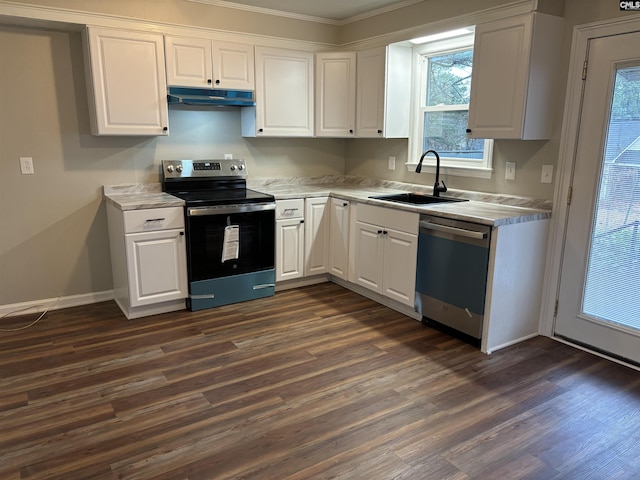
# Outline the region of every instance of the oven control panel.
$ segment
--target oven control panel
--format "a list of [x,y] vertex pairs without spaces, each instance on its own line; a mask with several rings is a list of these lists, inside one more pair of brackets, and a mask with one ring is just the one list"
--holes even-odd
[[164,178],[218,178],[223,177],[246,178],[247,174],[246,162],[242,159],[214,159],[210,160],[162,160],[162,170]]

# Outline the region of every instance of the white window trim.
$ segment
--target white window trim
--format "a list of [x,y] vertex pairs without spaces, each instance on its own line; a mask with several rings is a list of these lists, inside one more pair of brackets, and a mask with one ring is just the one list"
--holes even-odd
[[[416,46],[414,48],[414,72],[411,114],[411,128],[409,140],[409,158],[405,165],[408,171],[415,171],[419,159],[422,153],[422,132],[420,128],[421,122],[417,119],[423,108],[425,92],[423,86],[425,82],[424,55],[438,52],[464,50],[473,46],[474,34],[471,34]],[[490,179],[493,172],[492,164],[493,158],[493,140],[486,139],[484,145],[484,159],[478,162],[481,166],[474,166],[469,162],[462,161],[453,158],[441,157],[441,173],[448,175]],[[435,160],[431,155],[424,158],[422,172],[435,173]],[[460,106],[450,105],[441,109],[448,111],[459,109],[467,109],[468,105]],[[437,111],[439,107],[428,107],[432,111]]]

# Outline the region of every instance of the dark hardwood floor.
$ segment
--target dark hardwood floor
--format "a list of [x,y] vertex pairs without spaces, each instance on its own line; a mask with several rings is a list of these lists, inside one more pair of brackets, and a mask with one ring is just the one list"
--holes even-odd
[[[275,297],[198,312],[181,312],[127,321],[112,302],[51,312],[33,328],[13,333],[0,333],[0,479],[7,479],[249,479],[546,479],[640,479],[640,373],[541,336],[487,356],[475,348],[331,283],[278,293]],[[3,319],[0,329],[23,324],[26,319]]]

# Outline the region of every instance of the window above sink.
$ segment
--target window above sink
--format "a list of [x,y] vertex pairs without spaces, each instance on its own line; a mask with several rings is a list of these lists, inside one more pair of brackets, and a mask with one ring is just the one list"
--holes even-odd
[[[438,151],[441,157],[442,172],[446,174],[485,178],[490,178],[492,171],[492,155],[493,139],[472,139],[467,137],[468,116],[471,86],[471,76],[473,59],[474,27],[452,31],[449,39],[432,39],[433,36],[415,40],[426,42],[414,45],[414,89],[412,93],[412,115],[414,128],[410,133],[409,160],[406,165],[409,171],[414,170],[422,152],[431,149]],[[432,171],[435,163],[430,159],[424,163],[424,171]]]

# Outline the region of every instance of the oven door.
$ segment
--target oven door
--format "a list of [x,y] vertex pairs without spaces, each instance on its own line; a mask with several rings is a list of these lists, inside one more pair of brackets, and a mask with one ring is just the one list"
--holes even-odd
[[272,295],[275,287],[275,202],[236,205],[186,208],[187,256],[190,297],[187,303],[191,311]]

